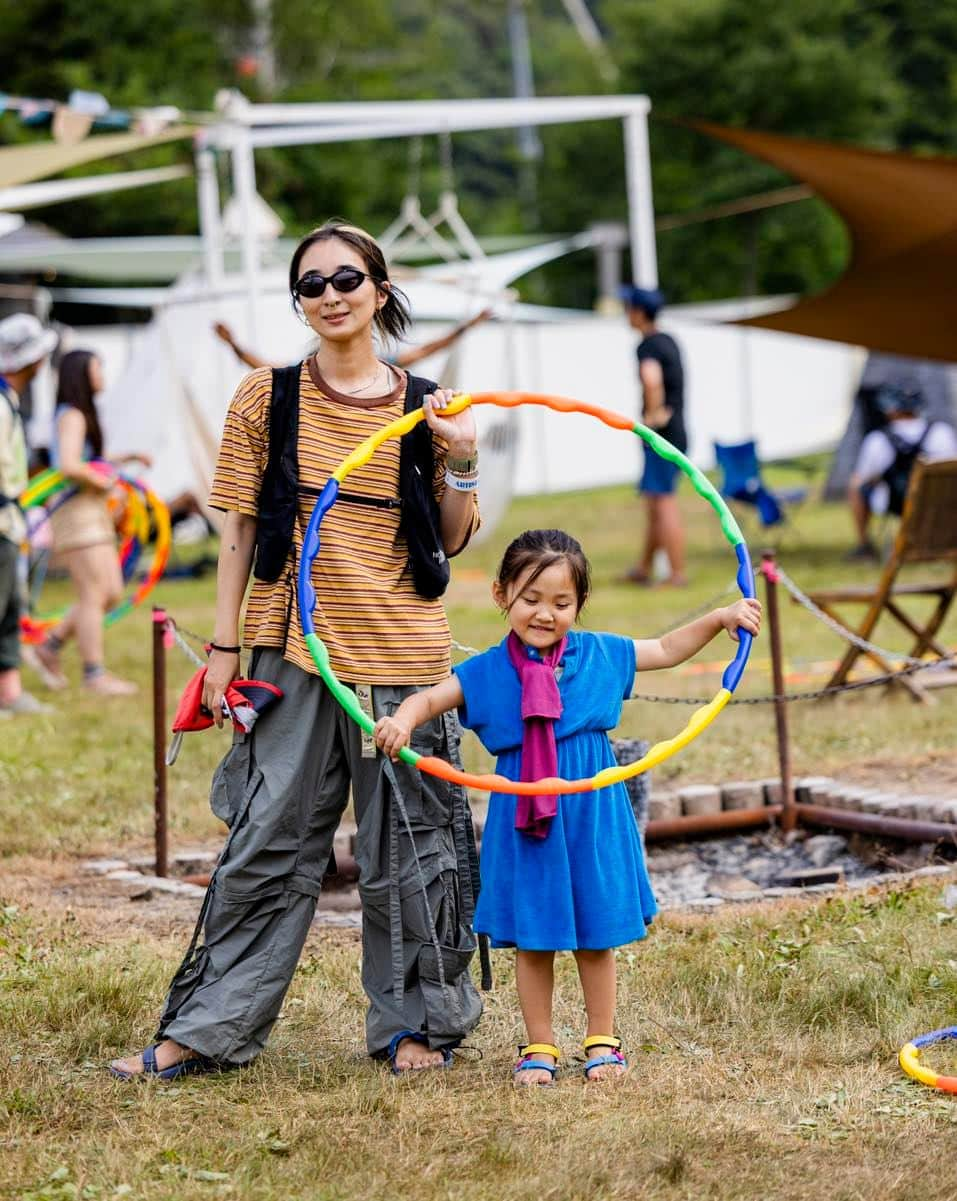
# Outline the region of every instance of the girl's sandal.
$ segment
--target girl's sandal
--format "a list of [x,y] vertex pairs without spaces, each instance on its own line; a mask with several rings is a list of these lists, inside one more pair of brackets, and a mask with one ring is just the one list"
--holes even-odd
[[[513,1070],[513,1083],[518,1084],[518,1074],[524,1071],[539,1070],[547,1072],[550,1076],[550,1080],[536,1082],[539,1087],[549,1087],[554,1085],[558,1061],[560,1057],[560,1049],[554,1045],[542,1043],[534,1043],[519,1046],[519,1053],[520,1057]],[[552,1056],[555,1061],[553,1065],[532,1057],[539,1054],[546,1054]]]
[[[609,1047],[613,1049],[610,1054],[599,1055],[588,1058],[584,1064],[583,1073],[586,1080],[596,1083],[606,1080],[614,1080],[619,1079],[628,1071],[628,1063],[621,1051],[622,1041],[614,1036],[604,1035],[593,1035],[585,1038],[581,1046],[587,1055],[590,1049],[596,1047]],[[596,1069],[606,1065],[618,1065],[622,1071],[599,1077],[594,1077],[590,1074]]]

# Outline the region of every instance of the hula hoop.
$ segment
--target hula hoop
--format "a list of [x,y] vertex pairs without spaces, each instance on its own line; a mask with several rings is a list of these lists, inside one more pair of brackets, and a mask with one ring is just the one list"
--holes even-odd
[[[421,755],[404,746],[398,756],[411,767],[454,783],[479,790],[520,795],[581,793],[598,789],[640,774],[670,758],[705,730],[730,700],[747,664],[753,638],[749,632],[740,629],[737,652],[723,673],[721,686],[710,702],[695,711],[684,728],[674,737],[655,744],[641,759],[629,765],[605,769],[586,779],[547,778],[529,782],[512,781],[498,774],[479,775],[463,772],[437,757]],[[307,646],[322,679],[343,710],[369,735],[376,723],[360,709],[355,693],[338,680],[330,665],[327,647],[316,633],[312,617],[317,597],[311,581],[311,569],[320,549],[320,528],[323,518],[336,501],[340,485],[353,470],[366,464],[382,443],[410,432],[425,417],[422,409],[401,416],[364,441],[340,463],[318,497],[306,529],[300,563],[297,592],[300,620]],[[662,457],[676,465],[691,481],[694,488],[716,511],[723,533],[734,551],[738,564],[736,582],[744,598],[754,598],[754,579],[747,545],[733,516],[713,484],[684,455],[654,431],[622,415],[594,405],[562,397],[516,392],[457,395],[443,413],[453,415],[472,405],[490,404],[507,409],[531,403],[557,412],[589,414],[614,429],[634,433]]]
[[[151,513],[156,533],[156,546],[149,572],[135,589],[104,615],[104,626],[110,626],[143,601],[155,587],[165,570],[171,548],[171,526],[167,507],[144,481],[119,475],[117,482],[127,492],[131,510],[124,518],[125,529],[119,550],[119,556],[124,583],[129,583],[149,534]],[[20,506],[25,512],[53,499],[55,509],[72,497],[77,491],[59,470],[51,468],[37,475],[20,496]],[[63,608],[55,613],[38,616],[24,614],[20,620],[20,635],[24,642],[38,644],[59,621],[67,610]],[[95,461],[91,464],[99,470],[110,470],[109,464]]]
[[917,1081],[937,1090],[957,1095],[957,1076],[943,1076],[920,1064],[920,1053],[923,1048],[950,1039],[957,1039],[957,1027],[948,1027],[917,1037],[903,1047],[899,1054],[899,1064],[906,1074]]

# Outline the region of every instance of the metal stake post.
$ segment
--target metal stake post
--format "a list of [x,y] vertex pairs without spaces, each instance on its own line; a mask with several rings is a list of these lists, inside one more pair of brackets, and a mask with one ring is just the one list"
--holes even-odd
[[767,551],[762,554],[761,572],[764,576],[766,587],[766,601],[771,657],[775,715],[781,787],[781,828],[786,832],[796,829],[797,815],[793,790],[790,748],[786,703],[783,699],[784,691],[783,662],[777,588],[778,578],[773,551]]
[[166,722],[166,679],[165,636],[167,621],[165,609],[154,607],[152,613],[153,723],[154,830],[155,854],[155,875],[162,877],[168,876],[167,782],[165,754]]

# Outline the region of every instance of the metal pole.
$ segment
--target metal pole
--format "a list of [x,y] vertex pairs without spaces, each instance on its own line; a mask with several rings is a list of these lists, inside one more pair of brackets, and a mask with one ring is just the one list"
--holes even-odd
[[632,266],[632,280],[640,286],[648,288],[658,287],[658,279],[651,169],[647,124],[647,102],[643,100],[641,105],[623,119],[626,175]]
[[166,725],[166,680],[165,635],[168,618],[164,609],[155,606],[152,611],[153,737],[154,817],[155,875],[162,877],[168,876],[167,783],[165,753]]
[[204,268],[208,289],[217,290],[222,287],[224,280],[223,245],[220,206],[220,199],[215,156],[212,150],[204,147],[197,150],[195,155],[200,229],[203,250]]
[[773,551],[767,551],[762,554],[761,571],[765,578],[767,615],[771,656],[773,692],[776,698],[774,705],[781,784],[781,828],[787,833],[795,828],[797,820],[793,787],[790,748],[786,703],[783,699],[784,689],[783,662],[777,588],[778,578]]
[[782,807],[778,805],[767,805],[760,808],[741,810],[727,810],[716,813],[696,816],[686,816],[670,819],[655,819],[648,822],[644,832],[645,840],[649,842],[679,839],[700,834],[710,834],[766,825],[781,815]]
[[235,130],[235,137],[232,148],[233,186],[240,213],[241,228],[241,255],[247,307],[245,335],[249,344],[255,346],[257,338],[257,322],[259,285],[259,257],[258,234],[256,222],[256,184],[254,152],[248,128],[237,126]]

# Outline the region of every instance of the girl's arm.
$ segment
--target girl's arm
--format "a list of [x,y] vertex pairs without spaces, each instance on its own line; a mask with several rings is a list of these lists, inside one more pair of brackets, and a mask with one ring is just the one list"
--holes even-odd
[[724,629],[737,641],[739,627],[756,636],[760,632],[761,616],[761,603],[755,599],[742,599],[728,606],[718,609],[658,639],[635,640],[636,670],[641,671],[672,667],[692,657]]
[[[216,606],[213,642],[222,646],[239,645],[239,618],[251,567],[256,537],[256,518],[230,510],[226,513],[221,537],[217,576]],[[203,705],[210,710],[217,725],[223,724],[222,700],[225,689],[239,673],[240,656],[238,652],[231,653],[211,650],[203,692]]]
[[464,694],[458,677],[453,675],[440,683],[406,698],[391,717],[382,717],[376,724],[374,731],[375,740],[380,749],[394,761],[398,759],[399,750],[409,743],[414,729],[435,717],[464,704]]
[[58,454],[61,472],[65,477],[82,486],[106,493],[112,489],[115,480],[112,474],[106,474],[92,468],[82,457],[86,435],[86,422],[82,414],[75,408],[67,408],[57,419],[57,429]]

